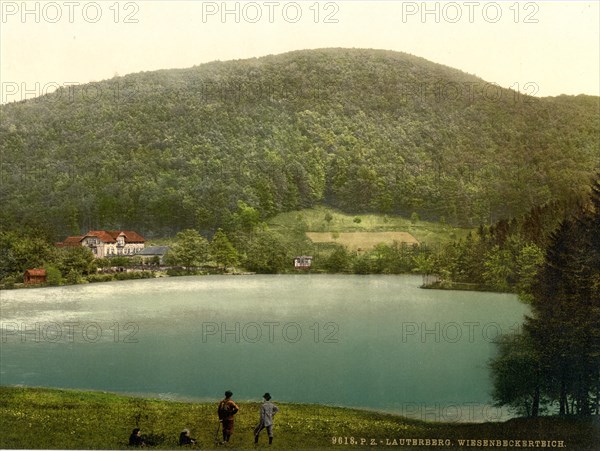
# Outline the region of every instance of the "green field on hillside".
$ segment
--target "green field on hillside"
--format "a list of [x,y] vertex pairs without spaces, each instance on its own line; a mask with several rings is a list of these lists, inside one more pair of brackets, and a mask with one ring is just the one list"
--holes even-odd
[[[414,237],[422,244],[433,246],[463,239],[474,229],[454,227],[450,225],[420,220],[414,223],[409,219],[401,216],[369,214],[359,215],[350,215],[325,206],[318,206],[312,208],[278,214],[266,221],[269,228],[273,231],[294,242],[305,241],[307,232],[333,233],[334,237],[338,233],[368,232],[403,232],[408,233]],[[153,238],[147,242],[147,246],[173,245],[174,237],[170,238]],[[328,214],[332,219],[327,221]]]
[[[357,215],[351,215],[323,206],[279,214],[268,221],[269,227],[283,235],[301,235],[306,232],[328,232],[332,233],[357,232],[407,232],[416,238],[420,243],[433,246],[465,238],[472,229],[464,228],[459,228],[444,224],[420,220],[413,222],[409,219],[401,216],[369,214]],[[329,222],[326,218],[330,218]]]

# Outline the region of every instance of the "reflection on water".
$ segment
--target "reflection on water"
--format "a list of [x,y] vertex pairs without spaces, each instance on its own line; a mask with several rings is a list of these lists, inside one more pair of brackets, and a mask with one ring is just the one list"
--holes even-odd
[[464,421],[499,418],[500,412],[488,408],[491,387],[487,363],[496,351],[492,341],[501,333],[515,333],[528,309],[512,295],[424,290],[419,289],[420,276],[354,276],[300,275],[296,276],[206,276],[118,282],[69,287],[5,291],[1,293],[2,336],[1,383],[105,390],[119,392],[152,394],[169,399],[215,399],[227,388],[234,390],[237,399],[258,399],[267,390],[281,401],[331,404],[393,411],[429,420]]

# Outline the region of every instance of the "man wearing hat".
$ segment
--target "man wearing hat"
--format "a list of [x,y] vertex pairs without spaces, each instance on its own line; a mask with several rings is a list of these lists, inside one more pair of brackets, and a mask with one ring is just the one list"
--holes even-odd
[[255,427],[254,432],[255,443],[258,443],[259,434],[263,429],[267,428],[267,433],[269,437],[269,444],[272,444],[273,438],[273,419],[275,415],[279,410],[279,408],[271,402],[270,403],[271,396],[268,392],[263,395],[264,402],[260,405],[260,420],[259,424]]
[[239,407],[237,405],[232,399],[233,393],[229,390],[225,392],[225,398],[219,403],[218,412],[219,419],[222,424],[223,443],[228,443],[231,436],[233,432],[234,424],[234,415],[239,411]]

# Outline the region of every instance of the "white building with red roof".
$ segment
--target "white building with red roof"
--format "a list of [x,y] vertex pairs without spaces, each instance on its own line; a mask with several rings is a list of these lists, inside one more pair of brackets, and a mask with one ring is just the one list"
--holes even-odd
[[63,247],[84,246],[90,248],[96,258],[103,258],[115,256],[132,256],[137,254],[144,249],[145,241],[144,237],[133,231],[110,231],[101,230],[97,231],[89,231],[84,235],[67,237],[62,243],[58,243],[58,247]]

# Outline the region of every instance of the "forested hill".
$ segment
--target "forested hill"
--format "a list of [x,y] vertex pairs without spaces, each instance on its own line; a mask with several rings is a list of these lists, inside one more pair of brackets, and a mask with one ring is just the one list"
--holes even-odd
[[100,228],[133,229],[149,236],[167,234],[189,226],[208,231],[225,222],[240,200],[259,209],[263,217],[324,202],[347,212],[418,213],[424,218],[445,220],[455,224],[475,225],[522,213],[549,201],[578,198],[590,183],[590,176],[600,162],[599,97],[534,98],[494,86],[474,76],[406,54],[387,51],[348,49],[327,49],[294,52],[255,59],[209,63],[187,69],[139,73],[72,88],[64,88],[43,97],[1,106],[0,115],[2,226],[44,225],[59,235]]

